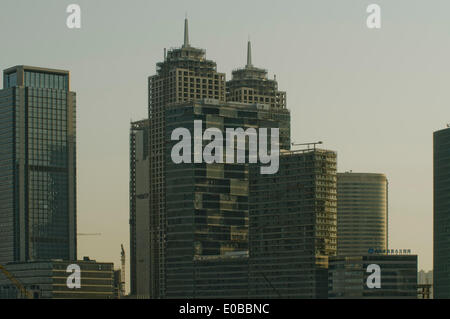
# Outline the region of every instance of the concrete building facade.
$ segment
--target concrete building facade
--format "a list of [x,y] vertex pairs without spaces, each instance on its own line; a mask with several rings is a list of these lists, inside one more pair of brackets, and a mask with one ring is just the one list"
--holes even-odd
[[[229,163],[224,159],[223,163],[194,163],[192,156],[191,162],[177,164],[172,161],[172,147],[179,142],[171,139],[171,133],[178,128],[186,128],[191,134],[193,148],[195,132],[195,121],[200,121],[202,132],[208,128],[216,128],[223,132],[227,130],[240,128],[245,131],[250,128],[277,128],[289,125],[290,115],[287,109],[274,111],[265,105],[228,102],[224,103],[209,98],[202,101],[188,102],[168,106],[165,111],[166,135],[166,168],[165,166],[167,232],[165,233],[166,247],[165,271],[166,275],[166,298],[201,297],[248,297],[247,279],[248,273],[247,261],[249,256],[248,237],[249,209],[249,164],[247,159],[245,163]],[[211,142],[203,139],[202,150]],[[280,148],[287,148],[290,144],[282,144]],[[246,146],[246,160],[249,155]]]
[[186,18],[184,40],[183,47],[169,50],[165,56],[163,62],[158,63],[156,75],[150,76],[148,80],[149,96],[149,195],[150,243],[149,247],[151,268],[150,266],[149,294],[150,298],[163,298],[166,294],[166,275],[165,271],[166,243],[164,237],[167,232],[168,222],[166,217],[165,154],[166,150],[165,139],[166,130],[165,125],[165,108],[171,104],[206,98],[215,99],[221,102],[225,102],[225,74],[217,72],[216,63],[205,58],[205,50],[192,47],[189,42],[188,23]]
[[249,224],[250,268],[249,293],[252,298],[328,298],[328,258],[336,255],[337,241],[336,171],[337,163],[337,153],[332,151],[319,149],[296,151],[283,151],[280,157],[280,167],[278,173],[273,175],[260,175],[256,164],[250,168],[250,192],[249,201],[250,209]]
[[[130,183],[129,187],[130,195],[130,291],[131,295],[141,296],[143,298],[149,298],[150,267],[150,230],[149,197],[149,121],[147,120],[140,121],[131,123],[130,134]],[[139,273],[139,281],[136,275]]]

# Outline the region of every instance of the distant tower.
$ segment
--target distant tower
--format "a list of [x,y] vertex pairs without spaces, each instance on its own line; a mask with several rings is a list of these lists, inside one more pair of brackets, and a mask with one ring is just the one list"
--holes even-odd
[[120,292],[122,297],[123,296],[125,295],[126,287],[125,288],[126,280],[126,271],[125,267],[126,263],[126,258],[125,251],[122,243],[121,245],[121,292]]
[[433,236],[434,254],[433,258],[434,260],[433,291],[435,299],[446,299],[450,298],[450,238],[449,234],[450,230],[450,159],[450,128],[446,128],[435,132],[433,136],[434,141],[433,162],[434,160],[433,171],[433,209],[434,231]]
[[337,210],[338,208],[337,229],[338,245],[337,249],[338,255],[364,255],[369,253],[369,249],[380,250],[386,250],[388,246],[388,182],[385,174],[359,173],[346,172],[337,174]]
[[[129,187],[130,195],[130,243],[129,254],[130,274],[129,278],[130,286],[129,294],[149,298],[149,285],[150,253],[148,249],[150,240],[149,201],[149,145],[148,141],[149,137],[149,120],[143,120],[131,123],[130,134],[130,183]],[[139,272],[139,280],[136,279]]]
[[76,93],[70,90],[70,71],[27,66],[21,65],[4,70],[3,75],[4,88],[0,90],[0,263],[34,261],[48,259],[76,260]]

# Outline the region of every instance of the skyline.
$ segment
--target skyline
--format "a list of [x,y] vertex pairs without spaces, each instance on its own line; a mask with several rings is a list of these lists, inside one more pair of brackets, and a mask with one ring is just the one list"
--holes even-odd
[[[389,181],[389,248],[410,248],[419,255],[419,269],[432,270],[432,132],[444,127],[450,112],[443,107],[450,98],[439,75],[444,76],[450,67],[446,58],[450,50],[447,44],[431,42],[429,38],[420,38],[428,29],[411,36],[412,21],[405,18],[404,6],[378,1],[386,13],[382,30],[372,31],[363,28],[365,2],[355,7],[340,4],[328,3],[324,12],[322,4],[297,4],[305,10],[299,13],[304,19],[300,19],[298,40],[289,42],[285,37],[264,36],[272,30],[254,19],[230,21],[222,17],[215,17],[216,24],[207,16],[188,10],[190,22],[190,41],[193,46],[207,49],[207,58],[217,61],[219,72],[226,72],[226,80],[231,79],[230,71],[245,65],[247,34],[251,34],[254,66],[270,69],[270,78],[276,73],[280,89],[288,93],[287,104],[292,113],[292,137],[295,142],[325,141],[325,148],[338,151],[338,171],[385,173]],[[130,26],[118,23],[126,30],[112,29],[102,5],[79,1],[84,13],[83,28],[77,32],[64,28],[66,3],[48,6],[49,2],[27,5],[34,8],[36,13],[28,16],[33,30],[19,29],[14,37],[2,30],[2,38],[11,43],[4,52],[0,66],[2,70],[14,65],[23,64],[71,70],[72,89],[78,93],[78,232],[101,232],[104,236],[97,238],[79,238],[79,256],[88,255],[97,260],[105,260],[120,264],[120,242],[128,246],[128,141],[129,119],[138,120],[146,117],[147,108],[146,81],[155,71],[155,64],[163,59],[163,47],[182,46],[183,17],[187,7],[177,9],[153,20],[128,19]],[[421,11],[439,27],[448,4],[431,10],[415,1],[409,7]],[[150,36],[144,40],[125,36],[144,23],[154,34],[168,28],[166,32],[154,41]],[[10,1],[0,4],[0,28],[5,30],[20,7],[9,8],[14,13],[5,17]],[[16,40],[23,31],[37,36],[49,45],[27,46]],[[409,105],[419,107],[422,102],[430,102],[426,114],[414,108],[416,115],[410,119],[403,116]],[[61,19],[33,20],[44,9],[61,14]],[[323,16],[317,22],[316,39],[307,36],[307,32],[314,28],[314,19],[307,16],[311,12]],[[111,15],[119,15],[126,4],[117,3],[109,8]],[[284,30],[292,28],[292,13],[277,27]],[[52,37],[63,34],[65,41],[52,46]],[[340,40],[349,45],[354,41],[353,36],[360,42],[352,49],[339,44]],[[394,21],[392,11],[401,14],[394,19],[406,20],[406,26]],[[144,12],[126,7],[127,12],[144,16]],[[210,37],[216,33],[224,36],[223,41],[218,42]],[[405,48],[395,50],[399,34]],[[432,44],[428,49],[417,45],[417,36],[423,43]],[[292,50],[305,40],[309,45],[304,46],[302,51]],[[118,31],[123,45],[118,44],[113,31]],[[231,23],[250,29],[250,31],[237,30]],[[337,56],[330,54],[331,44],[335,45]],[[96,42],[95,34],[102,35],[105,40]],[[426,234],[420,234],[423,224],[428,229]],[[379,125],[386,120],[386,133]],[[416,56],[406,48],[417,48]],[[380,96],[372,97],[372,91],[380,91]],[[428,94],[422,93],[418,88],[428,88]],[[52,49],[60,54],[47,56]],[[389,83],[397,85],[397,90],[389,88]],[[345,121],[350,113],[354,122]],[[98,123],[110,123],[100,129]],[[32,47],[35,52],[20,50]],[[208,25],[208,30],[202,30],[201,25]],[[243,4],[246,12],[250,12],[247,4]],[[277,48],[287,48],[276,54]],[[393,109],[397,101],[401,108]],[[115,71],[124,76],[114,77]],[[92,20],[95,15],[103,20]],[[383,50],[372,50],[375,45]],[[322,21],[331,15],[330,21]],[[412,172],[418,172],[417,180]],[[376,106],[381,112],[374,112]],[[417,124],[417,132],[412,129]]]

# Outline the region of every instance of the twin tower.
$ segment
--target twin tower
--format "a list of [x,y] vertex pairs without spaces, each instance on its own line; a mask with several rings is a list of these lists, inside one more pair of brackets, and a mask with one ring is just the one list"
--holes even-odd
[[[279,91],[276,80],[268,78],[266,70],[253,66],[250,41],[248,45],[247,63],[245,67],[232,72],[232,79],[226,83],[225,74],[218,72],[216,62],[206,59],[205,50],[191,46],[189,39],[187,18],[185,24],[184,41],[181,47],[165,51],[164,61],[157,63],[156,74],[148,78],[149,102],[149,120],[132,123],[130,138],[131,144],[130,198],[131,268],[131,289],[138,295],[153,298],[181,296],[192,296],[212,289],[196,290],[198,283],[194,277],[193,268],[212,272],[213,277],[225,275],[226,269],[238,267],[237,273],[243,273],[249,253],[248,229],[249,219],[249,164],[174,164],[170,157],[172,131],[180,127],[193,131],[194,121],[202,121],[204,130],[213,126],[225,132],[225,128],[279,128],[279,149],[290,150],[290,113],[286,106],[286,93]],[[211,268],[204,263],[214,262],[219,258],[224,261]],[[235,264],[236,259],[244,258],[242,264]]]

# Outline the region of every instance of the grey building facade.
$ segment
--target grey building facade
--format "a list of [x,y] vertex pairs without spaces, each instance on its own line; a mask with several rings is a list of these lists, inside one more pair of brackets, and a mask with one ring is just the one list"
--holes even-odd
[[[266,70],[254,67],[251,58],[251,47],[249,42],[246,67],[233,71],[231,80],[226,82],[224,73],[217,72],[216,63],[205,58],[205,51],[190,46],[185,20],[185,35],[183,47],[167,51],[163,62],[158,63],[156,75],[149,77],[149,119],[145,126],[148,131],[148,157],[139,155],[138,149],[142,147],[141,123],[133,123],[130,138],[131,179],[130,186],[130,224],[132,248],[132,287],[135,280],[136,298],[326,298],[328,294],[328,257],[337,254],[336,152],[323,150],[290,151],[290,113],[286,106],[286,93],[278,90],[277,80],[268,79]],[[201,135],[207,128],[216,128],[223,132],[227,129],[241,129],[278,128],[281,154],[278,173],[265,175],[260,173],[262,164],[249,163],[249,137],[245,143],[245,163],[194,161],[173,163],[172,149],[180,141],[172,139],[172,133],[179,128],[186,129],[192,138],[190,145],[195,157],[195,123],[200,123]],[[139,226],[138,196],[147,194],[147,186],[138,191],[139,178],[147,173],[138,173],[140,169],[144,170],[148,158],[148,219],[142,219],[143,225]],[[144,267],[139,271],[139,238],[149,243],[147,248],[149,259],[143,262]],[[210,141],[202,139],[202,152]]]
[[[329,299],[417,299],[417,255],[400,255],[370,254],[372,255],[354,256],[343,256],[331,257],[329,260]],[[367,280],[374,270],[367,271],[369,266],[374,264],[379,266],[381,271],[380,282],[380,288],[370,288],[367,284]]]
[[70,76],[68,71],[22,66],[5,69],[3,76],[4,87],[0,92],[0,146],[2,150],[0,154],[0,264],[48,259],[76,260],[76,94],[70,91]]
[[273,175],[260,175],[256,165],[250,169],[249,250],[250,254],[249,281],[250,297],[258,298],[328,298],[328,258],[336,255],[337,241],[336,175],[337,155],[335,151],[316,149],[295,151],[283,151],[280,157],[280,167],[278,173]]
[[[217,128],[224,133],[226,129],[273,128],[288,126],[290,121],[290,114],[287,109],[273,110],[264,105],[232,102],[222,103],[216,100],[206,99],[198,101],[170,105],[165,109],[166,137],[166,164],[165,169],[167,230],[165,234],[165,262],[166,298],[184,298],[189,297],[202,298],[239,298],[248,296],[248,266],[249,248],[248,235],[249,227],[249,163],[229,163],[225,160],[221,163],[187,163],[175,164],[171,158],[172,147],[179,142],[171,140],[171,133],[178,128],[186,128],[194,138],[195,130],[193,121],[202,121],[202,132],[208,128]],[[280,148],[288,148],[289,144],[283,141]],[[202,149],[209,144],[209,140],[203,140]],[[194,142],[192,138],[192,150]]]
[[384,174],[346,172],[337,174],[337,207],[338,211],[337,226],[338,235],[337,248],[337,254],[343,256],[368,254],[370,250],[386,250],[388,247],[388,181]]
[[150,264],[149,292],[150,298],[162,298],[166,296],[166,245],[165,234],[167,234],[168,221],[166,217],[166,182],[165,178],[166,158],[166,144],[165,112],[167,105],[206,98],[214,99],[225,102],[225,74],[217,72],[216,62],[205,59],[205,50],[192,47],[189,42],[188,29],[188,22],[186,18],[185,23],[184,43],[181,48],[171,49],[165,54],[164,61],[157,64],[157,71],[155,75],[149,77],[148,81],[149,95],[149,161],[149,180]]
[[433,241],[434,251],[433,260],[434,264],[433,269],[433,291],[435,299],[450,298],[450,128],[446,128],[435,132],[433,137],[434,143],[433,164],[433,210],[434,236]]
[[[7,272],[17,280],[30,295],[31,299],[113,299],[117,298],[117,284],[114,277],[114,268],[112,263],[103,263],[92,260],[67,261],[55,260],[42,260],[23,263],[10,263],[4,266]],[[25,298],[15,284],[4,274],[0,271],[0,299],[20,299]],[[67,285],[67,278],[72,274],[67,272],[67,267],[73,264],[79,265],[81,272],[81,288],[69,288]]]
[[[149,298],[149,286],[150,274],[148,270],[150,267],[150,233],[149,210],[149,123],[148,119],[131,123],[130,134],[130,183],[129,187],[130,193],[130,285],[131,295]],[[137,273],[139,273],[139,280],[137,280]]]
[[[148,119],[131,123],[130,134],[130,285],[131,295],[137,295],[148,298],[150,294],[149,291],[149,274],[148,269],[150,269],[150,237],[149,204],[149,151],[148,153],[149,123]],[[140,273],[139,280],[137,280],[137,273]]]
[[433,292],[433,272],[432,270],[425,272],[424,270],[420,270],[418,273],[418,299],[434,299]]

